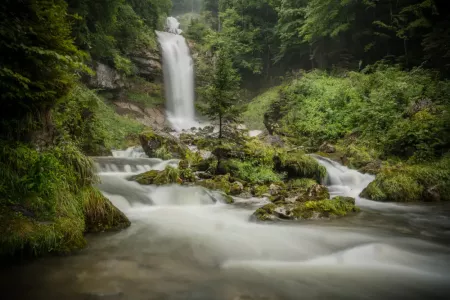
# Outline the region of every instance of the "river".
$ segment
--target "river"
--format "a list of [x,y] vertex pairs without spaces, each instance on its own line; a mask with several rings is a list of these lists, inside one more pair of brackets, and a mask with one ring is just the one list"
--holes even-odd
[[[162,169],[169,164],[175,165],[177,161],[164,161],[139,157],[139,153],[124,152],[115,154],[122,157],[97,159],[102,191],[127,214],[133,224],[129,229],[116,233],[88,235],[88,248],[71,256],[43,258],[28,264],[1,270],[2,295],[8,295],[7,299],[109,299],[162,299],[223,300],[277,299],[447,299],[450,294],[450,219],[445,205],[403,205],[378,203],[358,198],[357,203],[362,209],[361,213],[337,220],[294,223],[262,224],[250,222],[249,217],[257,207],[265,203],[262,199],[238,200],[233,206],[218,202],[199,187],[165,186],[161,187],[143,186],[127,181],[127,177],[143,170]],[[370,175],[361,174],[324,159],[319,162],[326,166],[330,175],[327,180],[332,195],[355,193],[371,180]]]

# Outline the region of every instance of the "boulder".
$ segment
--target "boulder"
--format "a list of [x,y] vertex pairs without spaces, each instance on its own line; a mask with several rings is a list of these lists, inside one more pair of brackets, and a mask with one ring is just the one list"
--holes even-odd
[[303,202],[297,202],[289,203],[285,202],[281,203],[270,203],[256,210],[252,217],[253,220],[262,221],[290,220],[295,221],[308,220],[327,219],[345,216],[350,213],[360,211],[355,205],[355,199],[348,197],[337,197],[333,199],[319,200],[315,200]]
[[336,151],[336,149],[332,144],[325,142],[319,147],[319,151],[321,152],[328,153],[335,153]]
[[120,89],[125,87],[125,82],[121,76],[116,70],[112,68],[107,65],[97,62],[94,65],[95,75],[90,78],[89,83],[90,86],[97,89],[110,90],[115,90]]
[[236,181],[232,183],[230,187],[230,194],[233,195],[238,195],[242,193],[244,189],[243,183]]
[[[154,157],[168,158],[169,154],[171,158],[184,158],[188,150],[187,146],[181,143],[178,139],[171,135],[167,133],[160,131],[153,130],[149,130],[140,134],[139,137],[140,142],[147,156],[151,158]],[[166,157],[161,157],[162,153],[166,154]]]

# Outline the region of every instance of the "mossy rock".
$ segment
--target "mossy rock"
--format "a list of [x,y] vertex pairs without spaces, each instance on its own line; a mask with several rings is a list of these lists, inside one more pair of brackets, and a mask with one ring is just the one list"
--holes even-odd
[[35,257],[53,253],[56,254],[67,254],[76,250],[83,249],[86,245],[86,241],[83,234],[85,229],[85,224],[83,216],[81,212],[75,216],[63,216],[50,220],[43,221],[24,215],[23,213],[9,207],[0,207],[0,259],[9,260],[8,257],[22,258]]
[[209,179],[197,182],[197,184],[211,190],[216,190],[224,192],[226,194],[230,194],[232,185],[230,181],[230,174],[225,174],[227,175],[222,175],[214,176],[213,179]]
[[388,201],[395,202],[413,202],[420,201],[425,188],[417,182],[414,178],[405,174],[397,173],[399,174],[393,174],[385,175],[381,174],[363,190],[360,196],[371,200],[384,202]]
[[270,200],[275,203],[288,203],[301,202],[323,200],[329,199],[330,195],[327,187],[318,184],[314,182],[305,181],[301,184],[297,183],[293,183],[292,180],[285,188],[270,197]]
[[256,210],[252,217],[254,219],[261,221],[292,220],[291,221],[309,220],[326,219],[346,216],[350,213],[359,211],[359,208],[355,206],[355,199],[348,197],[335,197],[337,198],[324,200],[288,203],[270,203]]
[[[131,177],[130,180],[138,182],[139,184],[148,185],[159,185],[176,184],[180,184],[183,182],[183,178],[181,178],[181,175],[189,177],[189,182],[193,176],[194,176],[192,170],[188,169],[179,170],[179,169],[169,166],[167,166],[165,170],[160,171],[156,170],[153,170]],[[195,181],[195,176],[193,180]]]
[[128,227],[130,223],[126,216],[113,205],[99,191],[92,187],[86,187],[75,195],[67,195],[66,199],[61,199],[56,216],[48,219],[38,219],[31,212],[19,207],[0,206],[0,258],[13,257],[32,257],[50,254],[67,254],[86,247],[85,232],[97,232],[122,229]]
[[188,150],[187,146],[181,143],[178,139],[171,135],[167,133],[159,131],[148,130],[140,134],[139,139],[142,146],[144,150],[148,157],[156,157],[164,159],[177,158],[184,158]]
[[92,188],[84,192],[83,199],[84,197],[83,207],[85,218],[85,231],[90,233],[121,230],[130,226],[131,224],[127,217],[106,198],[99,191]]
[[300,178],[308,178],[316,180],[317,182],[321,182],[326,175],[326,171],[325,167],[321,166],[314,158],[301,152],[292,152],[276,156],[274,157],[275,169],[279,172],[286,172],[289,179]]

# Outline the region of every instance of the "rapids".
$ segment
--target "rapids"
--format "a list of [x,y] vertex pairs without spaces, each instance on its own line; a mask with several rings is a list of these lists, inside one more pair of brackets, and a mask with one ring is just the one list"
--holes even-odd
[[[73,256],[46,258],[1,272],[2,293],[13,296],[6,299],[159,299],[226,300],[264,299],[447,299],[450,291],[450,277],[449,218],[443,207],[429,206],[411,206],[380,203],[356,198],[363,211],[357,215],[336,220],[298,223],[262,224],[249,222],[249,217],[257,207],[267,201],[262,199],[243,200],[238,198],[236,205],[226,205],[214,194],[197,187],[165,186],[142,186],[126,179],[144,169],[160,169],[177,162],[135,157],[136,149],[115,153],[115,158],[95,158],[102,182],[98,187],[132,220],[132,226],[123,232],[88,236],[89,247]],[[374,178],[346,168],[324,158],[316,157],[329,170],[327,182],[333,195],[356,195]]]

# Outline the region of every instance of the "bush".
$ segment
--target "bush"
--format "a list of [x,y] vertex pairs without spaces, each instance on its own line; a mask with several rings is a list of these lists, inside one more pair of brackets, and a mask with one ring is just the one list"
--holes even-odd
[[409,165],[402,163],[395,164],[394,166],[384,166],[376,178],[361,194],[362,197],[378,201],[396,201],[400,202],[431,201],[446,201],[450,200],[449,191],[450,193],[450,158],[447,154],[447,156],[438,161],[432,163],[424,164]]
[[[416,162],[440,156],[450,149],[450,108],[448,98],[444,93],[450,89],[449,81],[438,81],[433,73],[418,69],[407,72],[394,67],[379,66],[364,73],[349,72],[339,76],[332,76],[320,70],[302,74],[302,77],[281,88],[279,96],[272,100],[271,107],[268,111],[266,126],[277,127],[276,132],[290,137],[299,144],[317,149],[323,142],[336,142],[343,139],[347,140],[347,144],[357,141],[361,144],[375,150],[385,157],[398,156],[405,158],[413,157]],[[249,107],[258,106],[257,102],[252,102]]]

